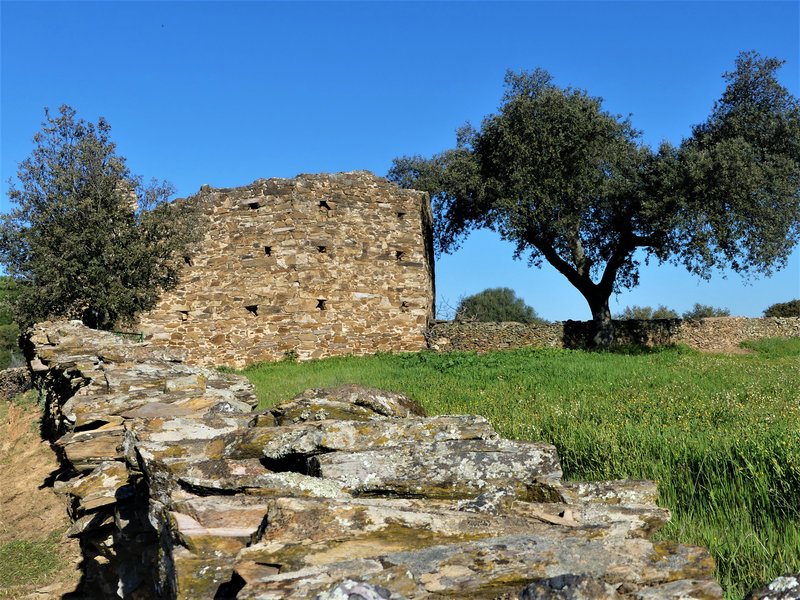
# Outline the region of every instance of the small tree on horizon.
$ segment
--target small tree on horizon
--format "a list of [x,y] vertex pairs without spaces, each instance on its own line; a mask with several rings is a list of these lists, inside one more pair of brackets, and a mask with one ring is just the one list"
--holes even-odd
[[474,320],[482,322],[498,322],[511,321],[523,323],[541,323],[545,321],[538,317],[534,309],[526,304],[522,298],[517,297],[515,292],[511,288],[500,287],[486,289],[481,292],[464,298],[459,302],[455,315],[456,320]]
[[682,315],[682,319],[693,320],[714,317],[726,317],[731,315],[730,310],[724,307],[714,307],[714,306],[695,303],[692,309],[685,311]]
[[154,180],[146,185],[128,169],[125,158],[117,154],[108,123],[101,117],[96,124],[77,118],[74,108],[64,105],[54,117],[46,108],[42,130],[34,136],[34,148],[30,156],[19,164],[16,183],[12,181],[8,196],[14,208],[0,221],[0,261],[15,280],[18,292],[14,305],[15,317],[21,328],[51,317],[79,318],[92,327],[109,328],[119,321],[130,321],[136,313],[153,307],[162,290],[170,289],[176,283],[180,266],[176,259],[199,234],[195,212],[187,205],[166,202],[174,190],[170,184]]
[[679,316],[676,311],[663,305],[654,308],[650,306],[643,306],[633,305],[625,308],[622,313],[617,315],[615,319],[622,320],[643,320],[666,319],[677,319]]
[[781,303],[776,303],[765,309],[763,313],[765,317],[800,317],[800,299],[796,299]]

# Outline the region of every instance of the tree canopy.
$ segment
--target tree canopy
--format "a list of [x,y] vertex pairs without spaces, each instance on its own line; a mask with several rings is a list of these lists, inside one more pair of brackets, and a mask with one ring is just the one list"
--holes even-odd
[[110,138],[110,125],[101,117],[96,125],[77,118],[74,108],[63,105],[55,116],[46,110],[42,130],[35,135],[33,152],[19,165],[16,182],[12,182],[8,197],[15,207],[0,222],[0,261],[19,286],[14,311],[21,326],[50,317],[81,318],[92,327],[111,328],[116,322],[132,319],[136,312],[153,307],[162,290],[174,286],[180,266],[176,259],[197,236],[197,224],[193,210],[185,205],[166,202],[173,191],[170,184],[153,180],[147,185],[131,173]]
[[633,305],[625,308],[616,318],[622,320],[643,320],[666,319],[675,319],[679,318],[678,312],[663,305],[659,305],[658,307]]
[[795,299],[787,302],[773,304],[764,310],[764,317],[800,317],[800,299]]
[[682,319],[699,319],[713,317],[726,317],[731,315],[730,310],[724,307],[716,307],[699,303],[695,303],[692,309],[685,311],[682,315]]
[[734,71],[724,74],[727,87],[705,122],[694,127],[690,136],[676,146],[664,141],[656,150],[644,144],[630,119],[604,111],[601,100],[579,89],[558,87],[550,74],[541,69],[506,74],[506,91],[497,113],[486,116],[478,129],[467,125],[458,130],[455,147],[428,158],[413,155],[396,158],[388,176],[402,186],[430,192],[435,215],[435,243],[438,252],[453,252],[471,230],[487,227],[515,244],[515,258],[526,257],[534,267],[547,260],[587,299],[596,327],[595,343],[604,346],[614,339],[608,300],[612,293],[638,285],[641,262],[652,260],[682,264],[691,272],[707,279],[715,269],[729,268],[746,276],[769,274],[783,266],[800,237],[800,105],[775,76],[781,61],[749,52],[738,55]]
[[461,299],[456,310],[456,319],[464,319],[485,322],[495,322],[512,321],[524,323],[531,323],[544,322],[537,315],[534,309],[526,304],[523,299],[518,297],[513,289],[500,287],[498,288],[490,288],[476,294]]

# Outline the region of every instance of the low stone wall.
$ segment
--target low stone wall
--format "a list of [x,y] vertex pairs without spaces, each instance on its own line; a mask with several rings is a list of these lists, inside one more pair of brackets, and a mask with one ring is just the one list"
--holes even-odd
[[[762,318],[728,317],[716,317],[696,320],[667,319],[615,321],[615,343],[621,345],[633,344],[643,346],[683,344],[702,351],[728,351],[736,349],[742,341],[776,337],[800,337],[800,317]],[[440,321],[433,324],[428,333],[429,349],[441,351],[461,350],[483,352],[493,350],[528,347],[586,348],[591,335],[591,322],[568,321],[543,324],[461,322],[457,321]]]
[[742,341],[779,337],[800,337],[800,317],[772,317],[756,318],[734,317],[717,317],[697,320],[691,320],[683,321],[676,341],[701,350],[714,351],[723,351],[737,348]]
[[45,421],[63,466],[54,486],[68,497],[73,535],[81,540],[84,574],[82,598],[108,598],[379,599],[457,598],[721,599],[711,557],[704,549],[648,539],[669,519],[668,511],[656,505],[656,484],[640,481],[564,482],[555,448],[547,444],[501,439],[485,419],[476,415],[427,417],[418,405],[398,394],[347,386],[329,390],[311,390],[268,411],[252,413],[256,401],[251,385],[243,378],[183,364],[172,354],[66,322],[38,324],[27,336],[26,357],[46,403]]

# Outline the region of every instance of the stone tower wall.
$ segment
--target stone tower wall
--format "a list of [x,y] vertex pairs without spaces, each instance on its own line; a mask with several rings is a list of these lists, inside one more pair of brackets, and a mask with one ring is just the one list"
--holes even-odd
[[220,189],[205,187],[187,201],[199,204],[206,236],[186,261],[177,289],[165,294],[154,309],[141,317],[140,328],[151,343],[184,350],[188,361],[196,364],[241,366],[258,361],[277,360],[289,355],[304,359],[350,354],[360,355],[382,351],[416,351],[425,347],[425,331],[433,312],[433,267],[430,205],[426,194],[400,188],[366,171],[331,175],[301,175],[294,179],[262,179],[242,188]]

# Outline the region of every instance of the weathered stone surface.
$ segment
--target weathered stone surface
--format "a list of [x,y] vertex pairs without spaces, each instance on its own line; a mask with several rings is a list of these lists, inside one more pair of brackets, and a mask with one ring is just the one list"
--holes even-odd
[[400,394],[376,389],[352,385],[344,385],[333,388],[306,390],[291,400],[283,403],[269,411],[275,417],[275,424],[284,425],[307,421],[330,420],[366,420],[378,417],[388,417],[403,418],[413,416],[425,416],[425,411],[419,404]]
[[281,427],[255,427],[239,431],[226,437],[223,456],[237,458],[262,458],[279,461],[288,457],[309,457],[319,454],[337,451],[357,452],[377,448],[389,448],[409,444],[423,444],[438,441],[471,440],[491,440],[499,437],[484,417],[469,415],[425,418],[387,419],[361,422],[328,420]]
[[554,447],[548,444],[502,440],[467,440],[426,443],[413,442],[390,448],[382,448],[357,452],[339,452],[314,456],[309,461],[311,472],[321,477],[338,481],[347,489],[356,494],[390,493],[405,496],[420,496],[450,498],[468,498],[495,488],[511,489],[522,498],[557,500],[561,499],[559,488],[561,471]]
[[746,600],[800,600],[800,573],[796,573],[779,577],[763,587],[752,591],[747,595]]
[[668,511],[656,506],[656,486],[649,481],[563,482],[555,448],[546,444],[501,440],[484,418],[476,416],[424,416],[420,407],[401,395],[349,386],[308,392],[256,416],[250,410],[256,402],[251,386],[241,378],[179,363],[176,357],[71,323],[46,323],[32,330],[26,354],[44,367],[35,374],[47,401],[43,426],[55,439],[68,478],[55,484],[68,497],[73,526],[68,534],[81,539],[88,597],[211,599],[216,598],[388,598],[393,600],[427,598],[721,598],[720,588],[713,580],[714,564],[705,550],[649,539],[669,518]]
[[206,186],[186,201],[199,207],[206,233],[195,252],[186,257],[177,288],[164,294],[155,308],[141,317],[141,327],[150,343],[181,349],[194,364],[242,366],[257,361],[282,359],[287,356],[303,359],[381,351],[418,351],[425,347],[425,331],[433,311],[433,266],[430,205],[426,193],[402,189],[382,178],[364,171],[338,174],[300,175],[294,179],[261,179],[241,188],[217,189]]
[[[484,598],[513,597],[531,582],[569,574],[600,579],[617,588],[625,584],[626,594],[666,582],[707,580],[715,565],[707,552],[696,548],[637,540],[591,538],[579,530],[558,528],[545,535],[513,535],[381,555],[372,559],[360,558],[299,569],[287,573],[258,575],[251,570],[246,586],[239,592],[238,598],[297,598],[318,594],[329,588],[331,581],[329,574],[334,572],[337,579],[346,578],[358,579],[374,585],[385,586],[409,598],[438,597],[467,597]],[[718,586],[711,585],[712,597],[721,597]],[[686,599],[710,597],[706,595],[685,595]],[[601,594],[589,598],[606,598]]]

